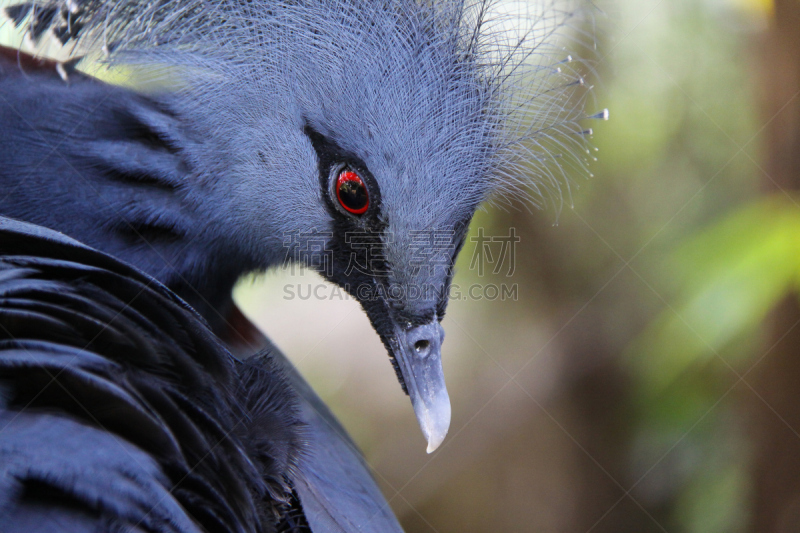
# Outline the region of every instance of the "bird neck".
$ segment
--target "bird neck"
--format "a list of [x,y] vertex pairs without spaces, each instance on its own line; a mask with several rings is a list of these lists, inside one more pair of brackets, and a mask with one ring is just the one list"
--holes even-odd
[[220,217],[226,210],[209,198],[194,170],[198,164],[190,158],[201,143],[165,102],[74,72],[66,83],[49,63],[18,62],[0,53],[0,91],[6,105],[0,105],[0,210],[0,214],[54,229],[135,266],[176,291],[219,330],[231,301],[231,289],[240,275],[257,267],[227,235],[229,222]]

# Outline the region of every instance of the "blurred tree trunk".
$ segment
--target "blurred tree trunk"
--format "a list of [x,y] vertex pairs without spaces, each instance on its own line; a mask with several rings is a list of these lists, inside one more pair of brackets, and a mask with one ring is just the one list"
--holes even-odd
[[[772,348],[747,380],[755,390],[744,389],[744,395],[753,416],[755,442],[754,471],[754,511],[752,531],[763,533],[800,532],[800,323],[800,310],[797,297],[789,297],[773,312],[765,350]],[[796,0],[775,0],[775,15],[771,21],[764,52],[763,69],[760,73],[764,103],[766,163],[764,185],[771,192],[784,191],[795,196],[800,189],[800,66],[800,2]]]

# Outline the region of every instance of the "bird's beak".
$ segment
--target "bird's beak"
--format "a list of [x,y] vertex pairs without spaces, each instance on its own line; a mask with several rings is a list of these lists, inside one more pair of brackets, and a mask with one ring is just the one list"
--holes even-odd
[[445,383],[441,359],[441,347],[444,336],[444,330],[436,319],[432,323],[405,328],[396,325],[394,337],[391,342],[393,354],[397,361],[421,429],[428,442],[427,453],[431,453],[439,447],[448,432],[451,418],[450,402]]

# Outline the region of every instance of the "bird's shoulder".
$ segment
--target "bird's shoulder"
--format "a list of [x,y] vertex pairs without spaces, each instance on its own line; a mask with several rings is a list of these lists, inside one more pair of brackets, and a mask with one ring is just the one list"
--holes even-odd
[[93,524],[96,530],[135,528],[151,531],[193,531],[198,530],[267,531],[289,502],[290,490],[285,479],[301,448],[293,394],[267,357],[239,367],[199,316],[170,291],[145,274],[59,234],[27,224],[0,218],[0,419],[4,429],[0,435],[0,507],[8,511],[3,525],[22,532],[36,519],[43,526],[61,521],[76,530],[86,530],[81,524]]

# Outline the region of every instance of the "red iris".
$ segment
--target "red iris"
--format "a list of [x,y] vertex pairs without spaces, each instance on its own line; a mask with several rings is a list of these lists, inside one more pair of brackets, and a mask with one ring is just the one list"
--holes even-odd
[[366,212],[369,206],[369,198],[366,186],[361,177],[356,173],[350,170],[344,170],[339,175],[336,182],[336,192],[337,198],[341,206],[347,211],[356,215],[360,215]]

